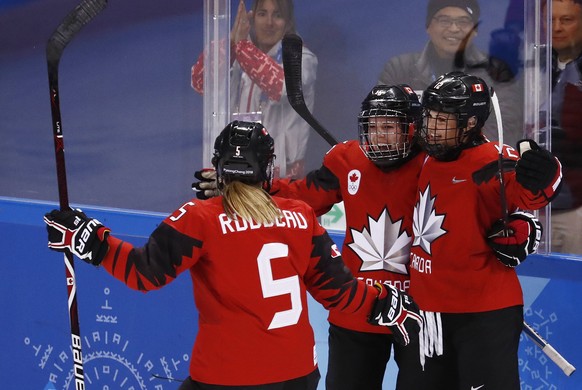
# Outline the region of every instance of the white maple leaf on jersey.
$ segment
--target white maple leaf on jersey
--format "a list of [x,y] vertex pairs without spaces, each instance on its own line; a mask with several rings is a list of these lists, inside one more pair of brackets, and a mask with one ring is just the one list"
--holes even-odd
[[413,227],[414,239],[412,245],[415,246],[420,246],[426,253],[431,254],[431,245],[434,240],[446,233],[446,230],[442,229],[442,225],[444,220],[444,215],[437,215],[434,206],[434,202],[435,198],[431,198],[430,190],[430,186],[429,184],[424,192],[421,191],[419,202],[415,205],[413,219]]
[[360,268],[361,271],[384,270],[402,274],[408,274],[406,267],[408,263],[411,243],[411,236],[404,231],[401,234],[402,219],[394,222],[385,208],[377,221],[368,215],[368,220],[369,230],[364,227],[361,232],[356,229],[350,229],[352,234],[353,242],[348,245],[360,258],[363,262]]

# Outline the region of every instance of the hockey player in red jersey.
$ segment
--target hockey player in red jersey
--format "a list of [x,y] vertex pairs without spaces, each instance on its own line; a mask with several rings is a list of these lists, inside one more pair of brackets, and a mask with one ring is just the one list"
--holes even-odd
[[[428,154],[420,175],[413,220],[413,239],[410,258],[410,292],[425,316],[425,325],[420,338],[420,355],[416,365],[417,388],[434,390],[475,389],[518,390],[520,386],[517,351],[523,320],[523,299],[521,287],[513,266],[518,265],[503,257],[497,258],[488,241],[487,230],[504,215],[500,198],[500,183],[498,177],[498,144],[486,141],[481,131],[490,113],[491,105],[490,90],[482,79],[460,72],[452,72],[440,77],[423,92],[424,123],[419,141]],[[504,171],[503,176],[507,206],[510,213],[518,209],[533,210],[546,206],[560,189],[561,167],[557,159],[532,141],[519,142],[519,148],[525,143],[531,150],[520,152],[507,145],[503,146]],[[510,224],[516,221],[517,216],[510,216]]]
[[[352,273],[367,284],[383,283],[404,291],[408,289],[409,279],[407,267],[412,234],[412,214],[419,172],[425,155],[414,140],[414,133],[421,127],[422,111],[418,97],[408,85],[378,85],[373,88],[363,101],[358,118],[359,140],[346,141],[331,148],[326,155],[320,168],[307,174],[306,179],[296,180],[282,179],[273,181],[271,193],[281,197],[300,199],[312,206],[318,216],[327,213],[335,204],[343,201],[347,225],[342,250],[343,260]],[[327,390],[380,390],[393,345],[397,364],[406,359],[407,348],[399,343],[403,340],[399,335],[393,336],[390,330],[363,323],[348,313],[329,313],[329,352],[326,382]],[[192,184],[198,195],[202,199],[216,195],[215,171],[205,169],[194,173],[199,181]],[[399,374],[397,389],[415,389],[414,378],[408,383],[401,380]]]
[[[343,259],[346,265],[357,278],[371,285],[377,282],[388,284],[402,290],[408,290],[408,265],[412,231],[412,214],[419,173],[424,157],[413,137],[421,125],[422,113],[418,97],[408,85],[378,85],[373,88],[364,100],[358,117],[359,141],[353,140],[337,144],[328,151],[320,168],[311,172],[302,180],[275,180],[271,192],[283,197],[302,199],[314,208],[318,216],[326,213],[337,203],[344,201],[346,229],[342,250]],[[364,324],[348,313],[329,312],[329,351],[326,388],[332,390],[380,390],[393,344],[395,361],[399,366],[401,360],[406,359],[407,347],[394,342],[390,329]],[[415,389],[413,382],[407,383],[397,379],[397,389]]]
[[369,321],[391,327],[403,340],[414,342],[421,324],[413,303],[405,293],[379,284],[375,287],[357,280],[345,267],[338,249],[318,222],[312,208],[302,201],[272,197],[267,192],[272,180],[273,140],[261,124],[235,121],[227,126],[216,140],[213,162],[222,196],[202,201],[192,199],[166,218],[152,234],[144,247],[138,248],[111,235],[106,227],[78,210],[55,210],[45,215],[50,249],[70,252],[93,265],[101,265],[112,275],[130,287],[144,292],[160,288],[174,280],[180,273],[188,271],[192,279],[196,306],[199,312],[199,329],[190,361],[189,377],[179,389],[264,389],[315,390],[319,379],[313,332],[308,320],[306,290],[327,309],[344,311],[363,323]]

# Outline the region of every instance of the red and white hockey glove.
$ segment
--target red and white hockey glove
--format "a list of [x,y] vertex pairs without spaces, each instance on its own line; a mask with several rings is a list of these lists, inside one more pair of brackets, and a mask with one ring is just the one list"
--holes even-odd
[[196,198],[203,200],[218,196],[220,194],[217,185],[216,176],[216,172],[214,168],[205,168],[196,172],[195,170],[194,177],[200,181],[192,182],[192,188],[196,193]]
[[419,308],[409,295],[391,285],[376,283],[374,287],[378,288],[379,294],[369,317],[368,322],[374,325],[387,326],[392,332],[395,341],[402,345],[406,346],[413,340],[418,340],[419,336],[419,332],[423,325],[423,320],[419,312]]
[[537,251],[541,238],[543,230],[542,226],[538,219],[533,215],[525,212],[516,212],[509,215],[507,226],[502,219],[494,223],[487,236],[487,241],[489,245],[494,251],[498,259],[507,266],[511,267],[515,267],[523,262],[528,255]]
[[549,198],[555,196],[561,180],[561,166],[556,158],[547,150],[540,147],[535,141],[528,139],[518,141],[517,147],[521,157],[516,163],[515,172],[517,182],[537,196],[540,190]]
[[53,250],[61,252],[68,251],[86,262],[96,266],[100,264],[105,256],[109,248],[107,241],[107,236],[110,230],[102,225],[98,220],[88,218],[80,209],[75,210],[54,210],[44,215],[44,220],[47,225],[48,239],[48,247]]

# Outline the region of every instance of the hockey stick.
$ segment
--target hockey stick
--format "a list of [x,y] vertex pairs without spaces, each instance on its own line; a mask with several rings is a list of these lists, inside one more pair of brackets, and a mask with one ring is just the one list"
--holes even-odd
[[282,41],[282,56],[285,78],[285,83],[289,102],[292,107],[320,136],[332,146],[339,143],[315,118],[306,105],[304,98],[302,87],[302,53],[303,43],[301,38],[295,34],[286,34]]
[[[491,89],[491,99],[494,110],[496,117],[498,132],[498,174],[500,186],[500,195],[501,201],[502,215],[505,228],[508,223],[508,209],[506,197],[505,186],[503,174],[503,147],[504,143],[503,136],[503,127],[501,115],[500,107],[497,94]],[[504,230],[505,235],[509,234],[508,233],[506,227]]]
[[[66,46],[81,29],[85,25],[107,6],[107,0],[84,0],[67,15],[48,40],[46,50],[51,108],[52,123],[54,140],[60,210],[70,209],[68,198],[63,138],[59,98],[58,77],[58,68],[60,60]],[[73,355],[73,369],[76,390],[85,390],[81,342],[76,293],[76,282],[74,268],[73,257],[70,252],[65,252],[64,257],[68,295],[68,303],[71,337],[71,343]]]
[[152,374],[152,377],[158,379],[167,380],[169,381],[183,383],[184,381],[185,380],[181,380],[168,377],[155,374]]
[[[498,149],[499,153],[498,162],[498,171],[500,186],[500,194],[504,225],[507,226],[508,222],[508,211],[503,174],[503,127],[500,108],[498,98],[496,92],[491,92],[491,99],[496,117],[498,130]],[[567,361],[545,340],[536,332],[531,325],[524,321],[523,324],[523,331],[527,336],[531,338],[533,342],[537,344],[541,349],[567,376],[570,376],[576,369]],[[508,234],[507,229],[505,229],[505,234]]]
[[565,375],[569,376],[577,369],[570,363],[558,352],[543,338],[528,324],[524,320],[523,326],[523,330],[526,335],[530,337],[535,344],[537,344],[540,349],[563,371]]

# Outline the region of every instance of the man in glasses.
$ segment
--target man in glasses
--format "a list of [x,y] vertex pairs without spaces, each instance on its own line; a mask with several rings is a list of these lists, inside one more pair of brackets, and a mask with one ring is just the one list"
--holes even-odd
[[[504,137],[505,143],[514,146],[519,139],[523,138],[523,89],[521,76],[512,71],[511,67],[501,60],[490,56],[478,49],[473,42],[478,32],[481,10],[477,0],[428,0],[425,25],[429,40],[421,52],[407,53],[391,58],[384,66],[379,78],[379,84],[391,84],[407,83],[419,94],[440,76],[451,71],[464,71],[484,79],[498,93],[505,132]],[[498,139],[496,122],[491,120],[483,130],[487,138],[493,141]],[[515,47],[516,52],[520,49]]]
[[552,58],[552,92],[551,141],[552,151],[563,163],[564,186],[562,191],[552,204],[552,233],[551,248],[552,252],[582,254],[582,242],[580,238],[582,231],[582,155],[580,151],[582,144],[582,82],[582,0],[554,0],[545,4],[543,8],[544,16],[548,11],[547,5],[551,3]]

